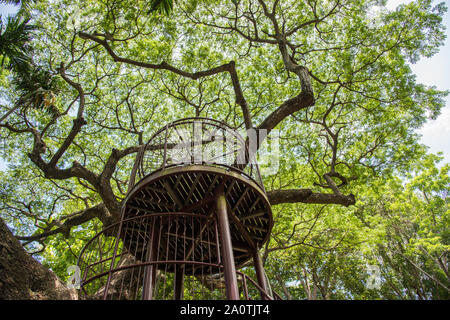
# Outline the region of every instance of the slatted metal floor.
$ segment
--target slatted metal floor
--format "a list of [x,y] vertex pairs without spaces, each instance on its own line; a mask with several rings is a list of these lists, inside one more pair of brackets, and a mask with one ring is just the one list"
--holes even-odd
[[[170,167],[152,173],[135,185],[125,200],[123,219],[130,218],[151,213],[166,213],[168,218],[159,218],[158,226],[164,236],[169,235],[159,247],[161,255],[173,257],[173,260],[190,260],[190,255],[195,255],[195,260],[206,262],[210,261],[218,262],[220,256],[217,243],[207,239],[214,239],[217,232],[215,223],[210,223],[211,219],[215,219],[215,189],[222,184],[225,190],[235,263],[238,268],[252,257],[251,253],[255,247],[260,247],[268,238],[273,224],[270,204],[262,188],[251,179],[240,172],[231,168],[225,168],[200,165]],[[191,220],[170,218],[173,212],[193,213],[210,219],[193,219]],[[146,248],[135,248],[135,245],[129,243],[123,245],[132,248],[134,252],[141,252]],[[186,257],[186,240],[191,241],[189,256]],[[147,237],[151,237],[153,231],[146,229],[141,233]],[[134,229],[124,230],[124,234],[137,234]],[[137,245],[144,246],[147,241],[140,241],[135,239]],[[124,236],[124,241],[133,241],[131,237]]]

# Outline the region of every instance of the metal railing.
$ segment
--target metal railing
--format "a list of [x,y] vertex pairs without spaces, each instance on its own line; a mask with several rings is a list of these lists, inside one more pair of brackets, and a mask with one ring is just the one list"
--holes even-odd
[[136,158],[129,184],[128,190],[131,190],[135,183],[149,174],[175,166],[184,166],[197,164],[226,168],[238,172],[244,176],[257,182],[260,187],[264,188],[258,166],[256,162],[256,151],[250,152],[246,141],[235,129],[223,122],[207,118],[196,117],[181,119],[171,123],[160,129],[152,136],[146,144],[141,147]]
[[[89,299],[142,299],[144,292],[144,284],[146,275],[153,269],[156,276],[151,295],[153,299],[175,299],[176,275],[182,273],[183,281],[181,298],[188,300],[193,299],[226,299],[226,292],[223,268],[220,258],[220,251],[216,221],[214,217],[188,213],[157,213],[131,217],[106,228],[93,237],[84,247],[78,260],[78,265],[82,271],[80,294]],[[254,279],[238,270],[240,299],[277,299],[276,295],[264,291]],[[152,260],[148,260],[148,249],[151,245],[150,239],[157,242],[159,250]],[[158,236],[152,236],[152,232]]]

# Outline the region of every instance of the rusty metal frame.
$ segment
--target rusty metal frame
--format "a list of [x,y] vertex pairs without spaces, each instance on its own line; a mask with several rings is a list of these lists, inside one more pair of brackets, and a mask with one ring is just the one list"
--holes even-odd
[[[247,145],[245,139],[232,127],[224,122],[204,117],[192,117],[178,120],[168,124],[154,133],[150,139],[139,149],[131,175],[128,190],[131,190],[132,186],[136,183],[136,175],[138,175],[141,180],[145,175],[146,170],[143,166],[143,160],[144,154],[148,151],[163,149],[162,162],[159,167],[150,168],[149,172],[154,172],[158,170],[163,170],[171,165],[167,163],[167,150],[170,149],[168,145],[168,132],[169,128],[176,128],[185,125],[194,125],[199,122],[203,125],[206,125],[217,128],[222,131],[231,133],[234,138],[239,142],[242,149],[246,149]],[[230,167],[237,171],[254,179],[256,178],[258,184],[264,191],[264,187],[258,165],[256,164],[255,155],[246,155],[246,157],[250,157],[244,166],[236,165],[229,165],[221,164],[225,167]],[[151,144],[155,139],[161,135],[162,133],[164,136],[162,144]],[[241,169],[248,165],[250,166],[250,175]],[[212,166],[222,165],[219,163],[202,163],[202,165],[214,165]],[[256,174],[255,178],[251,177],[254,168]],[[237,156],[240,152],[240,150],[234,150]],[[195,164],[193,160],[191,164]],[[187,164],[179,164],[183,166]]]
[[[102,297],[107,300],[113,276],[123,270],[131,270],[131,289],[134,274],[142,284],[142,299],[152,299],[157,290],[156,275],[157,269],[164,273],[164,297],[167,272],[173,273],[173,299],[183,299],[184,276],[204,276],[205,271],[225,283],[227,299],[240,299],[242,292],[244,299],[249,299],[249,285],[253,286],[260,294],[261,299],[278,299],[279,295],[270,296],[258,248],[269,239],[273,224],[271,209],[257,163],[247,151],[248,143],[235,129],[223,122],[211,119],[198,117],[181,119],[167,124],[156,132],[147,142],[139,148],[131,174],[126,197],[123,201],[120,222],[111,225],[94,236],[84,247],[77,263],[83,267],[82,291],[88,285],[106,278]],[[198,146],[216,141],[213,137],[221,132],[222,151],[226,143],[231,142],[233,151],[217,155],[198,163],[196,157]],[[169,143],[169,131],[172,127],[178,134],[178,138],[182,140],[190,154],[191,163],[172,163],[167,151],[178,145],[174,142]],[[189,141],[178,130],[192,129],[196,136],[195,128],[200,124],[203,133],[208,127],[215,128],[212,135],[198,144],[195,139]],[[253,257],[257,281],[236,269]],[[236,154],[232,164],[209,161],[229,154]],[[134,263],[119,265],[125,251],[135,257]],[[105,251],[101,240],[115,235],[115,240],[107,242]],[[243,151],[245,155],[245,164],[236,165]],[[184,151],[177,148],[170,156],[177,157]],[[98,253],[88,250],[98,242]],[[195,285],[191,283],[193,298],[195,295]],[[120,291],[125,286],[123,277]],[[232,236],[237,234],[238,238],[232,240]],[[241,292],[237,283],[241,283]],[[135,296],[139,296],[136,288]]]

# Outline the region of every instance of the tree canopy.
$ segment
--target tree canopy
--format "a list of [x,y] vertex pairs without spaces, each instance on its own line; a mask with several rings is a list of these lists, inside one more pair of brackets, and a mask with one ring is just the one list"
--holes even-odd
[[[429,0],[418,0],[389,11],[384,0],[232,0],[226,1],[204,0],[152,1],[96,0],[78,1],[26,1],[26,11],[3,23],[0,29],[0,113],[1,155],[9,164],[8,170],[0,173],[0,215],[29,252],[65,279],[67,267],[74,264],[84,244],[103,227],[118,221],[130,174],[139,147],[158,129],[179,118],[198,116],[221,120],[238,129],[267,129],[268,141],[277,129],[280,137],[279,167],[276,173],[262,176],[274,214],[274,232],[262,252],[267,273],[273,288],[288,299],[448,299],[450,294],[449,253],[448,165],[439,165],[440,157],[428,154],[416,131],[428,120],[438,117],[447,93],[417,82],[409,64],[437,53],[445,38],[442,16],[447,9],[444,3],[434,4]],[[370,278],[368,265],[377,267],[379,286],[367,286]],[[259,147],[269,143],[261,140]]]

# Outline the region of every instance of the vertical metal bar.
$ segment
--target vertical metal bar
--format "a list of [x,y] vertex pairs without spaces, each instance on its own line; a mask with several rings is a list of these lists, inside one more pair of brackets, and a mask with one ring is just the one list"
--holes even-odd
[[192,122],[192,134],[190,143],[191,151],[191,164],[194,164],[194,160],[195,158],[194,154],[195,150],[195,122]]
[[267,287],[266,278],[265,278],[263,266],[261,258],[259,254],[258,249],[257,249],[253,251],[253,257],[255,269],[256,274],[259,286],[264,290],[264,293],[261,292],[261,299],[266,300],[268,299],[267,292],[268,291]]
[[[159,261],[164,260],[164,255],[163,257],[164,251],[159,249],[162,249],[162,245],[163,245],[161,236],[163,233],[163,218],[164,216],[158,218],[158,220],[159,228],[156,236],[158,240],[157,239],[156,248],[157,248],[156,253],[156,261]],[[153,290],[155,297],[158,293],[158,286],[156,281],[156,277],[157,267],[160,265],[156,265],[155,268],[155,275],[153,285]],[[160,253],[161,251],[161,255],[160,257]],[[164,277],[167,275],[163,275]],[[157,279],[160,280],[160,279],[161,278]]]
[[246,278],[244,274],[241,275],[243,283],[244,296],[246,300],[249,300],[248,291],[246,280]]
[[[167,238],[166,249],[165,256],[165,260],[169,260],[170,259],[169,255],[170,249],[170,232],[172,223],[171,219],[171,215],[167,215],[164,217],[168,216],[167,226],[167,232],[166,230]],[[165,295],[166,289],[166,284],[168,273],[168,265],[166,262],[164,265],[164,279],[163,288],[162,299],[166,299]]]
[[201,164],[203,160],[202,154],[203,144],[203,138],[202,123],[199,121],[194,121],[193,124],[194,131],[193,132],[194,136],[193,137],[194,142],[193,153],[194,157],[193,159],[193,163],[197,164]]
[[[157,265],[155,264],[145,266],[144,281],[142,300],[151,300],[154,286],[156,278],[156,273]],[[147,251],[146,262],[155,261],[157,249],[157,239],[158,235],[155,231],[155,222],[156,218],[154,218],[152,225],[152,233],[147,246]]]
[[259,167],[256,163],[256,165],[259,183],[257,184],[264,190],[262,191],[266,192],[262,178]]
[[[210,230],[207,230],[208,242],[208,262],[211,264],[212,264],[212,260],[211,245],[211,234]],[[208,268],[210,274],[210,279],[213,279],[213,273],[212,266],[210,265]],[[210,294],[213,289],[213,286],[211,285],[208,288]],[[209,221],[214,218],[209,217],[208,220]],[[213,221],[215,222],[215,218]]]
[[120,240],[120,234],[121,234],[124,217],[124,213],[125,213],[124,207],[122,207],[121,221],[119,225],[119,228],[117,233],[115,246],[113,254],[111,261],[110,269],[108,275],[108,277],[104,292],[103,299],[106,300],[111,280],[112,272],[113,268],[114,270],[114,265]]
[[239,300],[239,295],[237,281],[236,271],[232,247],[231,236],[229,225],[226,200],[222,184],[216,191],[216,200],[217,214],[220,233],[222,255],[224,268],[224,272],[227,292],[227,298],[230,300]]
[[[191,216],[191,226],[192,234],[191,232],[192,247],[194,248],[192,252],[192,260],[194,263],[195,259],[195,226],[193,216]],[[191,265],[192,271],[192,278],[191,276],[192,282],[192,286],[191,299],[194,300],[195,300],[195,286],[196,284],[194,270],[194,264]]]
[[221,264],[220,247],[219,239],[219,235],[217,219],[215,216],[214,221],[215,234],[216,248],[216,253],[217,259],[216,263],[220,265]]
[[[203,262],[204,262],[203,242],[202,236],[204,230],[200,230],[200,236],[199,234],[200,242],[200,261]],[[204,299],[204,287],[205,286],[201,285],[201,299]],[[201,266],[201,276],[203,280],[204,278],[204,266]],[[205,227],[205,231],[207,228],[209,220],[207,218],[205,222],[204,221]]]
[[[145,255],[144,257],[145,252],[144,247],[145,237],[145,233],[149,233],[151,226],[149,228],[149,223],[151,224],[155,218],[153,217],[148,217],[148,215],[145,219],[145,231],[144,236],[142,242],[142,248],[139,248],[141,251],[139,258],[136,255],[136,259],[141,262],[144,261]],[[134,300],[138,300],[139,286],[139,282],[144,278],[145,274],[145,267],[139,267],[139,270],[137,279],[135,295]],[[141,279],[141,274],[141,273],[144,268],[144,273],[142,277]],[[143,294],[142,292],[141,295]]]
[[[133,240],[133,236],[135,220],[131,220],[133,221],[128,221],[124,227],[125,233],[124,231],[123,242],[123,251],[130,252],[131,245]],[[123,288],[125,277],[121,277],[122,279],[120,282],[120,287],[117,291],[117,285],[115,286],[115,290],[114,290],[118,295],[118,297],[114,298],[120,300],[124,291]],[[128,248],[124,245],[128,243]],[[120,264],[120,259],[119,262]]]
[[[185,216],[183,216],[183,261],[186,261],[186,247],[187,229],[187,217]],[[184,281],[184,274],[186,269],[186,265],[184,264],[182,265],[183,271],[183,283]],[[184,297],[185,296],[181,297],[184,298]],[[184,282],[183,285],[184,287]],[[184,289],[183,292],[184,294]]]
[[177,265],[176,268],[174,286],[174,300],[182,300],[184,291],[183,289],[184,279],[184,269],[183,265]]
[[168,129],[168,125],[167,123],[165,131],[164,148],[163,160],[162,169],[164,169],[166,165],[167,157],[167,145]]
[[[174,299],[180,300],[181,291],[180,286],[181,288],[182,283],[179,283],[181,275],[179,273],[182,266],[178,264],[174,264],[174,293],[173,295]],[[181,220],[181,216],[177,216],[175,219],[175,244],[174,255],[173,260],[178,260],[178,255],[179,225],[179,220]]]
[[143,163],[142,162],[143,155],[145,151],[146,145],[144,144],[139,150],[137,154],[133,168],[131,173],[127,190],[127,192],[130,192],[135,183],[136,177],[137,172],[139,168],[139,165]]

